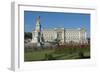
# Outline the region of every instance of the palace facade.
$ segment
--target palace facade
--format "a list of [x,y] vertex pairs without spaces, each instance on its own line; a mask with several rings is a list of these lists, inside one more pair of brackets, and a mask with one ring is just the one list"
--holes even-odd
[[32,31],[32,42],[35,43],[42,44],[40,43],[47,42],[52,42],[56,40],[56,39],[60,41],[59,42],[63,44],[64,43],[68,43],[72,42],[77,43],[85,43],[83,44],[87,43],[87,37],[86,30],[83,28],[71,29],[59,28],[49,29],[45,29],[41,30],[40,17],[38,17],[36,22],[36,26],[35,30]]

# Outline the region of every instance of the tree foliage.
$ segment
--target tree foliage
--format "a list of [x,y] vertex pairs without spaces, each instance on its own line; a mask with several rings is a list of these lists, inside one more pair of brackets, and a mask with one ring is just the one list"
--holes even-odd
[[32,39],[32,33],[30,32],[24,32],[24,39]]

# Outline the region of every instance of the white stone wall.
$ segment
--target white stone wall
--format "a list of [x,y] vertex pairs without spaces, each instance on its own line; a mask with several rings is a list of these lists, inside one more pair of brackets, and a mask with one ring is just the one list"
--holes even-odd
[[49,30],[44,30],[42,31],[44,39],[45,39],[45,43],[47,41],[54,41],[56,39],[57,35],[57,34],[54,30],[48,29]]
[[66,42],[68,42],[72,41],[78,43],[87,43],[87,41],[86,36],[87,38],[86,34],[86,30],[84,29],[69,29],[68,31],[68,28],[65,32],[65,35],[66,39],[65,37]]
[[[44,29],[42,32],[45,42],[50,41],[54,41],[57,37],[58,39],[57,34],[59,33],[60,42],[64,43],[65,42],[70,43],[68,42],[82,43],[87,43],[87,41],[86,36],[87,38],[86,34],[86,30],[84,29],[66,29],[59,28],[55,29]],[[32,37],[34,38],[35,35],[33,30],[32,35],[33,33]]]
[[78,43],[80,39],[79,30],[75,29],[77,30],[73,29],[75,30],[71,29],[68,29],[70,30],[66,30],[65,33],[65,38],[66,42],[68,42],[72,41]]
[[87,43],[87,41],[86,30],[85,29],[81,29],[80,32],[80,43]]

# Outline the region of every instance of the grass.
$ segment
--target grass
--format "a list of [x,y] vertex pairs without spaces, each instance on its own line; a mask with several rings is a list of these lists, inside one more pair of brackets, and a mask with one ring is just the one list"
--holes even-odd
[[53,50],[42,50],[44,51],[40,51],[30,52],[24,53],[24,57],[25,61],[32,61],[43,60],[45,56],[46,53],[50,54],[51,52],[52,54]]
[[[37,61],[50,60],[62,60],[67,59],[65,60],[70,59],[81,59],[90,58],[90,49],[88,48],[77,48],[73,49],[69,48],[60,49],[62,48],[59,48],[55,49],[50,49],[40,50],[32,52],[25,52],[24,55],[24,61]],[[81,57],[79,53],[80,51],[84,56]]]

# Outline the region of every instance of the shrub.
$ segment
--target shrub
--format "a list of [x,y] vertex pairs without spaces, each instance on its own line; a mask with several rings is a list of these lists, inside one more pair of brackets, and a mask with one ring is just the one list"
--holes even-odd
[[79,58],[84,58],[84,53],[80,51],[79,54]]
[[45,54],[45,59],[48,60],[55,60],[55,59],[52,54]]

